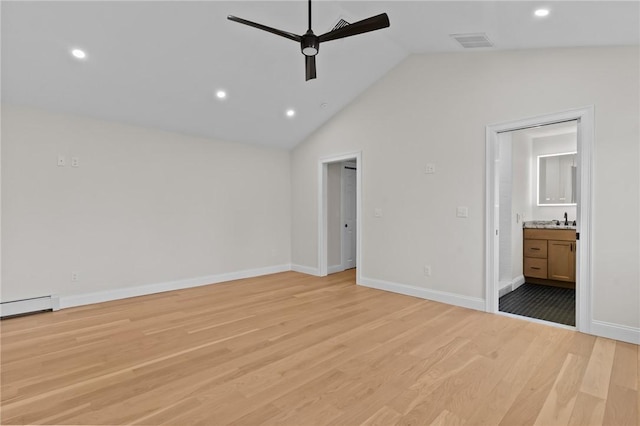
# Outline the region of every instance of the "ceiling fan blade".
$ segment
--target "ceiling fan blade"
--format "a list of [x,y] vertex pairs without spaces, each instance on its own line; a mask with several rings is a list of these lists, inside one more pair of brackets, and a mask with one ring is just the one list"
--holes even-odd
[[329,41],[352,36],[389,27],[390,25],[389,19],[387,14],[383,13],[345,26],[331,31],[319,36],[319,42]]
[[306,81],[317,78],[316,77],[316,65],[315,56],[305,56],[306,60],[305,64],[306,72]]
[[229,20],[260,29],[289,39],[294,41],[301,42],[301,36],[291,33],[270,27],[257,23],[240,18],[232,15],[227,15]]

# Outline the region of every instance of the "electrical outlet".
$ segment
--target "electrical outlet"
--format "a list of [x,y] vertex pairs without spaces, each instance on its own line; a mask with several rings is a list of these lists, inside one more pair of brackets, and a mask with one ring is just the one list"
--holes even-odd
[[380,208],[375,208],[374,211],[374,217],[379,218],[383,216],[382,209]]
[[79,157],[71,157],[71,166],[74,167],[79,167]]
[[431,276],[432,270],[431,271],[431,266],[427,265],[425,265],[424,268],[424,275],[427,276]]
[[73,272],[71,272],[71,281],[76,282],[78,281],[79,277],[79,273],[75,271]]

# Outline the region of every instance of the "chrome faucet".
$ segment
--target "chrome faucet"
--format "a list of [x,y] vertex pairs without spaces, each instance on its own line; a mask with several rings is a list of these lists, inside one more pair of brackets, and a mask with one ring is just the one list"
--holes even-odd
[[564,214],[565,223],[564,221],[564,225],[567,226],[568,226],[569,222],[568,221],[568,215],[566,211]]

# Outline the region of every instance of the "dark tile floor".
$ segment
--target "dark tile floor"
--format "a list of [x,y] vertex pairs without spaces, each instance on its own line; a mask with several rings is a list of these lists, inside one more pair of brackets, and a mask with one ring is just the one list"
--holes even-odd
[[571,289],[542,285],[525,283],[514,291],[510,292],[499,299],[499,311],[553,322],[573,326],[575,326],[575,290]]

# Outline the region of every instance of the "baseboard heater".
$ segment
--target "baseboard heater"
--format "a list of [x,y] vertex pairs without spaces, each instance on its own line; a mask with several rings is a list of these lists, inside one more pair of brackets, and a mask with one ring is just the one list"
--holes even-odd
[[57,299],[52,296],[46,296],[5,302],[0,303],[0,318],[4,319],[11,317],[38,313],[45,311],[52,311],[58,309],[57,303]]

